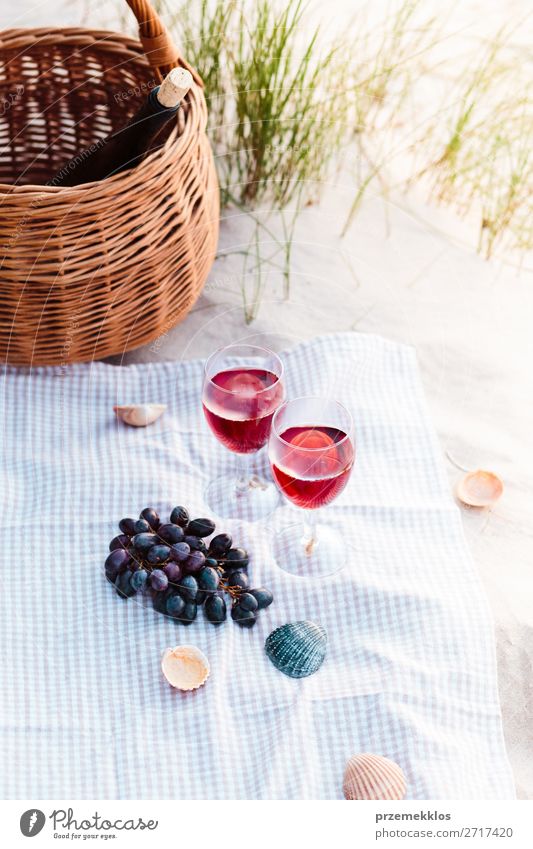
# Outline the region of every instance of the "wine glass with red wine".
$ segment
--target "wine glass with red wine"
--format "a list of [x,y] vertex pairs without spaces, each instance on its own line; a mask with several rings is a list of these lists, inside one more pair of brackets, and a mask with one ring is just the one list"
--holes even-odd
[[317,510],[331,503],[346,487],[353,468],[355,457],[355,443],[352,417],[346,408],[337,401],[316,397],[301,397],[284,403],[274,415],[269,443],[269,457],[275,482],[286,499],[304,512],[304,524],[292,525],[275,534],[275,557],[281,567],[292,574],[304,577],[322,577],[332,574],[342,568],[347,553],[340,535],[325,524],[317,525]]
[[206,492],[207,503],[218,515],[251,519],[264,518],[274,510],[279,501],[278,491],[271,481],[266,481],[250,471],[248,459],[268,443],[273,416],[284,400],[283,368],[280,358],[269,349],[249,344],[225,346],[210,356],[205,365],[202,403],[207,423],[218,440],[238,457],[235,476],[216,478],[209,485]]

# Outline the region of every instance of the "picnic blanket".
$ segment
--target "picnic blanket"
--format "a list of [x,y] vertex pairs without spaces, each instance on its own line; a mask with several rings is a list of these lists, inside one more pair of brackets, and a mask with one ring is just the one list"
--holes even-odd
[[[347,758],[361,751],[385,755],[400,764],[408,781],[407,799],[514,798],[513,782],[503,743],[496,680],[493,630],[488,606],[464,540],[459,513],[450,493],[439,447],[426,408],[413,349],[370,335],[347,333],[321,337],[283,352],[288,395],[321,394],[338,398],[353,412],[358,456],[348,487],[321,517],[345,539],[344,569],[328,579],[298,578],[280,569],[272,555],[272,537],[294,511],[285,503],[266,521],[237,521],[214,516],[218,526],[251,551],[251,583],[271,588],[276,600],[249,631],[229,621],[215,628],[202,615],[188,628],[170,621],[137,597],[124,602],[104,579],[103,564],[119,520],[151,505],[167,515],[175,504],[184,504],[197,516],[211,515],[202,497],[209,478],[230,472],[236,460],[210,433],[201,413],[202,361],[190,361],[119,367],[104,364],[20,369],[4,367],[1,386],[2,612],[1,718],[2,798],[142,799],[342,799],[342,775]],[[328,633],[328,653],[319,672],[296,681],[281,674],[265,656],[264,641],[275,626],[305,618],[321,624]],[[212,673],[203,688],[188,694],[173,690],[160,674],[162,650],[182,643],[197,645],[209,658]],[[115,420],[113,404],[151,402],[168,404],[166,414],[148,428],[130,428]],[[254,458],[256,471],[269,474],[264,450]]]

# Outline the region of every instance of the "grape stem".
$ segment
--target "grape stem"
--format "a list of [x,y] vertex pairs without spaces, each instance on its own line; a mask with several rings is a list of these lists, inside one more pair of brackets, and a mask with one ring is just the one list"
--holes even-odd
[[[215,594],[219,591],[227,592],[233,600],[237,599],[242,589],[241,587],[234,585],[230,585],[221,580],[217,589],[218,590],[212,591],[208,590],[207,592]],[[164,564],[152,564],[142,561],[135,561],[139,569],[145,569],[150,575],[155,568],[162,568]],[[180,585],[169,580],[168,582],[169,588],[180,589]],[[219,574],[223,573],[223,568],[219,565],[216,567]]]
[[222,581],[219,584],[219,589],[220,589],[228,593],[232,599],[236,599],[242,590],[242,588],[234,585],[230,585]]

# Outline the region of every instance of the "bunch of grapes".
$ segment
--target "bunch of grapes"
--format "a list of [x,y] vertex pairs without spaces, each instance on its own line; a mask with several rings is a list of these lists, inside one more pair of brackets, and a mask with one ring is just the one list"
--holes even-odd
[[226,593],[231,603],[231,618],[242,627],[253,627],[259,611],[269,606],[273,600],[272,592],[264,588],[251,588],[248,577],[249,555],[243,548],[234,547],[230,534],[222,533],[212,537],[216,524],[208,518],[190,519],[188,511],[180,505],[172,510],[168,523],[162,522],[155,510],[149,507],[142,510],[139,519],[123,518],[119,524],[120,533],[109,544],[110,553],[105,562],[105,576],[115,587],[120,597],[129,598],[140,592],[151,593],[154,609],[183,624],[191,624],[197,616],[198,606],[203,605],[207,620],[216,625],[226,620],[227,612]]

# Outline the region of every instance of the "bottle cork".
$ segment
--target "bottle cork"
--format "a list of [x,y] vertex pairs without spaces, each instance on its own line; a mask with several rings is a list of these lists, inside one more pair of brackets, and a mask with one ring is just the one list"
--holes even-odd
[[164,79],[161,84],[157,92],[157,99],[162,106],[166,108],[176,108],[192,86],[193,82],[193,77],[189,71],[180,67],[172,69]]

